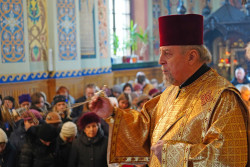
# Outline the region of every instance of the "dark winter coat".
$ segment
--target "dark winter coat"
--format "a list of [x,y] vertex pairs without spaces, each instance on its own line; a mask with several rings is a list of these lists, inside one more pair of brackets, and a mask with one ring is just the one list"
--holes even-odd
[[59,135],[56,141],[56,149],[55,153],[56,157],[55,160],[56,158],[56,167],[67,167],[69,158],[70,152],[72,145],[72,143],[65,142],[62,140],[60,136]]
[[100,119],[101,123],[101,127],[104,132],[104,135],[108,137],[109,135],[109,126],[107,122],[101,118]]
[[14,130],[15,130],[21,125],[24,123],[24,120],[22,119],[19,120],[15,122]]
[[88,138],[84,132],[82,132],[78,138],[74,140],[71,151],[69,160],[68,167],[107,167],[107,153],[108,137],[104,136],[103,132],[101,128],[99,128],[97,135],[93,138]]
[[48,146],[47,146],[42,143],[41,142],[39,138],[37,138],[27,137],[27,139],[23,145],[21,151],[21,153],[19,159],[19,166],[22,167],[55,167],[55,154],[54,156],[55,150],[55,142],[53,142]]
[[250,80],[245,76],[243,80],[243,83],[239,83],[235,77],[232,79],[231,83],[235,86],[239,84],[249,84],[250,82]]
[[[81,116],[83,108],[84,105],[80,105],[80,106],[73,108],[73,110],[71,114],[71,117],[74,118]],[[85,102],[87,98],[84,96],[81,97],[74,102],[76,103]]]
[[23,121],[20,125],[19,123],[19,126],[15,129],[14,130],[11,134],[9,140],[15,147],[16,148],[18,153],[20,152],[21,148],[25,141],[26,131],[24,127]]
[[13,131],[13,127],[7,122],[3,123],[1,120],[0,125],[1,123],[0,128],[3,129],[7,136],[9,138],[11,134]]
[[14,146],[9,142],[6,145],[6,146],[2,154],[0,154],[0,166],[3,167],[15,167],[16,163],[16,158],[17,152]]
[[71,121],[73,120],[67,117],[63,118],[61,118],[62,120],[62,124],[68,122],[69,121],[73,122]]

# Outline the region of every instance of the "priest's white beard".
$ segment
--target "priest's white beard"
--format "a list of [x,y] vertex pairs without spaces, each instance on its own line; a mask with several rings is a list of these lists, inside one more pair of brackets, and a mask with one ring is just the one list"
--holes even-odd
[[172,74],[170,73],[166,74],[168,75],[163,75],[163,80],[165,87],[167,87],[171,85],[175,82],[175,80]]

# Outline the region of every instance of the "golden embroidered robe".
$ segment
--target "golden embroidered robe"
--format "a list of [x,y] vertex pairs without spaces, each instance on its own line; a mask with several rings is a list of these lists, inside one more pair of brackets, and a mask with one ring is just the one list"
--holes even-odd
[[[241,100],[239,93],[227,80],[220,76],[212,69],[211,69],[189,85],[181,89],[175,85],[168,88],[159,96],[147,102],[141,112],[130,110],[126,110],[116,109],[114,121],[111,125],[113,126],[110,149],[110,162],[139,163],[148,162],[150,167],[167,166],[238,166],[246,166],[248,155],[247,126],[246,121],[248,112]],[[159,140],[163,140],[166,142],[162,150],[162,165],[155,155],[150,151],[150,147],[155,144]]]

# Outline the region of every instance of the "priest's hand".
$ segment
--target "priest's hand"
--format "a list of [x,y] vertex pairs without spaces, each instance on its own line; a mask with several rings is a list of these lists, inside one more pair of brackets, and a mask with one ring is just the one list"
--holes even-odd
[[161,140],[159,140],[156,144],[151,147],[151,149],[156,156],[160,162],[161,164],[162,158],[162,150],[163,146],[165,143],[165,141]]
[[101,97],[97,95],[96,95],[92,97],[90,102],[89,103],[89,109],[93,112],[95,113],[100,117],[104,119],[109,117],[112,114],[113,110],[113,106],[111,104],[109,99],[105,97]]

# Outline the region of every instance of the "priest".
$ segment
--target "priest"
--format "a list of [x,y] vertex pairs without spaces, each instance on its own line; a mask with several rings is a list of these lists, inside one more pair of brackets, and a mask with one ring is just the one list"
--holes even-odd
[[186,15],[175,15],[163,16],[159,18],[160,50],[159,64],[161,65],[164,80],[171,85],[160,95],[152,99],[145,104],[141,112],[130,110],[124,110],[112,107],[107,99],[103,97],[94,96],[89,106],[92,111],[109,122],[112,128],[111,141],[109,153],[109,158],[111,163],[148,163],[150,167],[167,166],[173,167],[179,166],[247,166],[248,160],[249,141],[248,137],[249,133],[249,113],[241,98],[239,93],[232,84],[207,65],[212,58],[208,50],[203,44],[203,16],[195,14],[188,14]]

